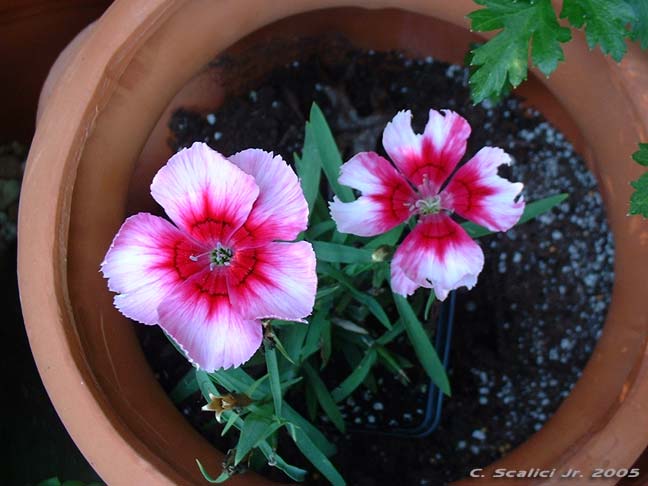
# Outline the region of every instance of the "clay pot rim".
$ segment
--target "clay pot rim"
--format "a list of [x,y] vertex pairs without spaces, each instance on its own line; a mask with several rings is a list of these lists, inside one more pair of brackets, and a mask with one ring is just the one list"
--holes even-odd
[[[75,411],[84,410],[83,421],[101,424],[95,431],[100,441],[114,453],[112,462],[129,464],[133,471],[144,470],[145,477],[159,481],[167,481],[176,475],[171,465],[150,464],[147,454],[125,442],[123,432],[115,430],[115,417],[108,417],[102,390],[94,380],[92,371],[79,353],[80,343],[67,290],[67,234],[72,203],[73,182],[86,139],[98,113],[106,105],[97,105],[95,97],[105,104],[111,101],[107,92],[116,88],[101,83],[108,65],[114,79],[118,79],[149,36],[187,2],[136,0],[130,7],[129,16],[124,2],[112,6],[82,47],[62,79],[61,90],[54,93],[44,113],[30,153],[20,214],[19,267],[19,280],[27,329],[38,365],[49,392],[66,425],[75,419],[66,407],[67,393],[72,390],[80,405]],[[648,394],[648,361],[645,350],[637,356],[634,370],[627,375],[627,387],[619,403],[611,412],[613,416],[604,426],[611,427],[620,422],[635,419],[640,415],[636,408]],[[333,0],[309,0],[290,3],[280,15],[342,4]],[[601,454],[600,443],[604,431],[593,431],[582,437],[582,441]],[[643,437],[632,444],[626,454],[628,465],[645,446],[648,438]],[[352,3],[367,7],[386,7],[395,2],[358,0]],[[637,113],[638,131],[647,134],[648,121],[644,113]],[[115,36],[107,27],[110,19],[124,23],[119,36]],[[47,139],[58,124],[59,143],[53,152]],[[456,20],[461,8],[458,3],[448,8],[445,20]],[[412,10],[423,9],[424,2],[413,0],[398,7]],[[628,84],[617,79],[623,85],[630,104],[635,101],[639,107],[638,93],[628,91]],[[81,102],[64,110],[65,97],[71,93]],[[48,164],[52,169],[45,180],[36,170]],[[588,462],[580,451],[570,451],[570,458]],[[628,225],[612,219],[615,234]],[[45,372],[51,366],[62,374],[60,380]],[[615,303],[610,312],[618,311],[619,288],[615,286]],[[631,49],[627,63],[637,62],[638,52]],[[243,34],[261,26],[253,23],[242,28]],[[62,110],[69,115],[65,124],[60,124],[59,114]],[[54,197],[55,203],[44,204],[43,194]],[[637,337],[646,341],[645,329],[637,329]],[[85,53],[104,51],[103,55],[86,58]],[[84,445],[88,438],[74,437]],[[110,472],[104,469],[101,473],[110,478]],[[29,241],[21,235],[30,234]],[[91,462],[98,458],[90,454]],[[52,315],[59,317],[48,322]],[[624,74],[617,69],[619,78]]]

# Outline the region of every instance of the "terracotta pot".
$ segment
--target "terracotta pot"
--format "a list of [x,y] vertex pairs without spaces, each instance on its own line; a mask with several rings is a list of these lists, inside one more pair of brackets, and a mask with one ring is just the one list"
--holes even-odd
[[[150,201],[142,196],[154,170],[166,160],[163,117],[173,105],[216,101],[223,93],[200,91],[209,61],[250,33],[276,21],[281,22],[234,46],[234,50],[284,32],[340,31],[362,47],[400,47],[452,61],[461,60],[471,38],[464,15],[476,7],[471,1],[411,0],[224,0],[216,5],[210,0],[126,0],[114,3],[67,59],[67,70],[60,70],[38,125],[27,168],[21,204],[19,248],[19,280],[27,331],[42,378],[69,432],[96,470],[110,484],[203,484],[193,459],[198,458],[215,472],[222,456],[193,430],[160,389],[144,359],[130,323],[115,310],[98,266],[126,211],[146,206]],[[492,467],[578,469],[587,472],[596,467],[629,467],[648,444],[648,303],[645,298],[645,269],[648,265],[648,231],[644,220],[626,217],[630,190],[628,181],[639,176],[640,168],[629,159],[639,139],[648,139],[648,59],[634,47],[620,66],[589,50],[579,34],[566,48],[567,60],[551,78],[531,82],[530,99],[577,142],[598,177],[616,244],[615,284],[609,313],[600,342],[576,387],[544,428]],[[234,478],[233,484],[268,484],[262,477],[251,474]],[[320,9],[351,5],[364,9],[323,10],[295,18],[290,16]],[[610,478],[596,484],[613,484]]]
[[35,116],[39,92],[50,68],[61,51],[74,37],[80,30],[101,15],[111,2],[107,0],[18,0],[5,3],[0,9],[0,104],[3,108],[3,115],[0,119],[0,143],[15,140],[27,143],[34,133]]

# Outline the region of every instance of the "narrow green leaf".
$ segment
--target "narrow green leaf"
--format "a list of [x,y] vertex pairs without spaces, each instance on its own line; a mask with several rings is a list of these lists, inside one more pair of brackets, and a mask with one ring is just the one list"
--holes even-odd
[[199,369],[195,369],[195,373],[196,381],[201,392],[205,400],[210,401],[209,395],[210,393],[213,395],[218,396],[219,392],[210,378],[210,375],[204,371]]
[[199,469],[205,480],[212,484],[224,482],[231,477],[224,471],[216,478],[214,478],[207,472],[205,468],[199,460],[195,459]]
[[404,385],[411,383],[409,377],[403,368],[403,367],[392,353],[385,348],[381,346],[376,346],[376,349],[379,359],[388,370],[395,374]]
[[347,397],[363,383],[376,361],[377,356],[375,349],[369,349],[357,367],[338,387],[333,390],[331,394],[335,402],[339,402]]
[[322,451],[318,449],[316,445],[311,440],[308,435],[304,433],[302,429],[289,424],[290,434],[298,448],[302,453],[313,465],[333,486],[344,486],[346,483],[340,474]]
[[307,332],[305,343],[302,349],[300,361],[303,361],[320,350],[322,345],[322,335],[324,323],[327,319],[328,307],[316,312],[313,316],[308,327],[308,334]]
[[281,417],[282,401],[283,401],[281,383],[277,361],[276,352],[272,345],[265,343],[265,354],[267,370],[269,377],[271,394],[272,394],[275,413],[276,417]]
[[[568,194],[564,193],[554,195],[526,204],[524,211],[516,226],[526,223],[541,214],[547,212],[568,198]],[[462,226],[472,238],[479,238],[494,233],[488,229],[471,222],[466,222],[462,224]]]
[[284,418],[302,429],[324,454],[328,457],[333,456],[336,452],[336,447],[323,435],[321,431],[291,407],[288,403],[284,403]]
[[302,368],[305,374],[317,397],[319,403],[324,412],[335,426],[339,430],[344,433],[346,429],[343,417],[334,400],[322,380],[309,363],[304,363]]
[[[281,470],[285,473],[292,479],[299,482],[305,479],[307,471],[287,463],[283,459],[268,443],[267,441],[263,441],[257,445],[259,449],[268,461],[268,464]],[[240,417],[236,417],[233,424],[237,429],[241,430],[244,424],[242,419]],[[247,377],[246,380],[250,386],[254,380],[243,371],[239,378]],[[294,413],[297,419],[301,418],[296,412],[288,407],[288,404],[284,404],[284,411]],[[226,412],[235,415],[233,412]],[[306,420],[306,425],[310,425]],[[294,423],[296,421],[291,419]]]
[[376,344],[377,343],[384,346],[391,342],[406,330],[403,324],[402,319],[399,319],[396,323],[391,330],[389,330],[386,332],[376,340]]
[[290,363],[294,365],[296,363],[288,353],[280,339],[278,335],[276,334],[275,334],[273,339],[275,348],[279,351],[282,356]]
[[43,480],[36,485],[38,486],[61,486],[61,483],[58,477],[52,477],[47,479]]
[[309,120],[306,127],[306,137],[311,133],[314,139],[320,158],[321,166],[330,186],[335,194],[344,202],[350,202],[355,199],[353,192],[350,188],[342,185],[338,181],[342,161],[339,150],[323,114],[317,104],[313,103],[310,113]]
[[424,319],[427,321],[429,318],[429,314],[433,304],[434,304],[435,300],[435,294],[433,289],[430,289],[424,312]]
[[179,404],[194,393],[199,390],[195,372],[192,367],[176,385],[170,393],[170,397],[175,404]]
[[325,319],[322,324],[321,333],[321,349],[320,355],[322,363],[321,366],[323,368],[327,365],[332,353],[332,342],[331,323],[329,319]]
[[[287,332],[282,333],[282,343],[287,354],[292,357],[299,357],[304,344],[304,341],[309,329],[309,325],[291,323],[291,324]],[[295,366],[286,361],[280,362],[280,369],[283,379],[289,379],[295,375],[296,368]],[[276,321],[273,321],[273,326]]]
[[311,421],[315,421],[317,417],[317,412],[318,408],[316,395],[312,387],[306,384],[305,389],[305,398],[307,415]]
[[218,383],[230,392],[247,393],[245,392],[251,389],[255,390],[248,396],[255,400],[260,400],[267,393],[268,389],[263,389],[263,385],[255,387],[255,380],[250,377],[245,371],[240,368],[231,368],[226,370],[218,370],[208,374],[211,379]]
[[406,226],[402,224],[389,231],[371,239],[366,245],[366,248],[371,249],[376,249],[383,245],[392,246],[396,245],[400,238]]
[[316,199],[319,192],[321,173],[321,164],[319,158],[317,145],[312,132],[308,130],[308,124],[307,122],[306,129],[304,146],[301,159],[295,156],[295,169],[300,181],[303,192],[309,208],[309,215],[312,215]]
[[226,434],[237,421],[240,417],[234,412],[232,411],[228,411],[224,413],[224,415],[228,415],[227,421],[221,432],[221,436],[227,435]]
[[259,448],[268,461],[268,464],[281,470],[289,477],[293,480],[299,482],[303,482],[307,476],[307,471],[295,466],[286,463],[284,459],[276,453],[276,451],[266,442],[259,444]]
[[321,241],[312,241],[312,243],[317,259],[325,262],[338,263],[373,263],[372,251],[366,249]]
[[327,219],[311,226],[307,231],[308,233],[309,240],[315,240],[324,234],[336,228],[335,222],[331,219]]
[[440,360],[436,351],[424,329],[407,300],[403,297],[394,293],[393,297],[403,322],[410,341],[420,362],[428,375],[432,380],[446,395],[450,395],[450,385],[443,365]]
[[387,315],[376,299],[369,295],[356,289],[354,285],[344,273],[328,264],[324,262],[317,262],[317,271],[326,275],[332,277],[348,289],[354,299],[366,306],[369,310],[378,320],[382,324],[387,328],[391,329],[392,325]]
[[236,448],[236,452],[234,462],[236,466],[245,458],[252,449],[256,447],[278,429],[282,424],[277,421],[271,421],[264,417],[258,416],[255,414],[250,414],[245,419]]
[[336,284],[337,285],[332,285],[323,287],[318,289],[316,295],[316,301],[318,301],[335,293],[339,290],[340,290],[340,286]]

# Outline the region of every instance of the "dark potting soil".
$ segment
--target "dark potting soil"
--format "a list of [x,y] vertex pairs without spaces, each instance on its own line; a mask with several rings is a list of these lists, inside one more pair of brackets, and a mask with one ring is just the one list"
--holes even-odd
[[[415,129],[422,131],[429,108],[455,110],[467,119],[473,128],[465,160],[486,144],[501,147],[511,154],[515,163],[501,171],[504,176],[525,183],[524,196],[529,201],[566,191],[570,198],[548,214],[503,234],[497,234],[480,239],[487,260],[474,290],[458,292],[449,374],[454,395],[446,399],[440,426],[428,437],[420,439],[353,433],[341,436],[320,422],[339,450],[333,461],[351,485],[437,485],[465,476],[472,468],[486,466],[542,428],[577,381],[599,337],[611,293],[614,250],[596,181],[570,143],[537,112],[512,95],[497,104],[486,102],[473,107],[467,86],[468,70],[431,59],[410,59],[399,53],[378,53],[346,49],[336,60],[314,55],[278,68],[228,97],[224,105],[207,114],[179,110],[170,120],[175,150],[203,140],[226,156],[251,146],[276,152],[290,162],[293,153],[301,151],[305,123],[312,101],[317,102],[327,117],[345,160],[359,151],[374,150],[382,153],[381,136],[384,126],[399,109],[412,109]],[[385,422],[393,426],[416,425],[422,415],[426,383],[417,367],[408,369],[412,383],[406,387],[387,373],[377,379],[377,391],[359,390],[341,406],[350,427]],[[164,388],[170,391],[189,367],[155,327],[137,326],[145,353]],[[221,447],[227,447],[213,423],[213,416],[199,411],[204,402],[197,396],[178,405],[190,422]],[[286,460],[306,465],[302,459],[282,440],[279,451]],[[307,484],[326,484],[316,474]]]

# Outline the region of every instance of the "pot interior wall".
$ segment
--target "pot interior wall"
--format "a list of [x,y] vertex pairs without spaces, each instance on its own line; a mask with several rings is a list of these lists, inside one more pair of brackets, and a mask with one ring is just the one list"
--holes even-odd
[[[76,337],[84,354],[76,359],[86,360],[100,392],[96,398],[108,415],[119,417],[113,420],[116,430],[133,443],[142,456],[171,477],[180,477],[198,481],[200,477],[193,460],[196,456],[213,471],[217,468],[221,457],[187,424],[158,386],[141,353],[130,323],[112,307],[112,297],[97,270],[112,237],[125,217],[132,212],[156,210],[148,190],[153,175],[172,153],[166,141],[169,134],[166,124],[171,113],[180,105],[197,110],[210,110],[219,105],[227,94],[239,88],[244,80],[254,79],[277,63],[288,61],[294,52],[285,51],[285,56],[260,56],[253,70],[228,71],[228,66],[214,68],[206,64],[175,94],[164,109],[153,107],[152,112],[159,113],[157,124],[148,128],[148,140],[107,140],[111,132],[102,131],[102,125],[132,100],[118,90],[96,121],[96,127],[82,156],[72,197],[67,272],[70,304],[74,313]],[[239,58],[260,50],[258,46],[268,42],[289,41],[299,38],[341,34],[359,47],[378,50],[401,49],[418,56],[430,55],[445,61],[461,63],[470,43],[478,39],[466,30],[435,19],[394,10],[365,10],[348,8],[326,10],[293,16],[264,27],[232,45],[225,53]],[[590,152],[576,124],[556,98],[532,75],[520,94],[535,106],[571,140],[579,152],[587,157]],[[128,66],[119,83],[127,88],[146,76],[147,65]],[[145,63],[147,55],[160,55],[155,45],[135,60]],[[265,484],[262,479],[248,474],[245,484]],[[112,154],[99,154],[107,146],[115,147]],[[121,186],[123,181],[130,181],[127,195]],[[111,165],[110,159],[122,157],[126,159]],[[216,73],[223,82],[221,86],[213,81]],[[217,59],[222,53],[215,49],[211,59]],[[143,122],[137,128],[136,133],[143,133]],[[130,155],[135,152],[140,154],[137,161]],[[147,110],[145,104],[132,110]],[[122,149],[118,145],[123,142],[129,146]],[[154,37],[150,43],[162,42]]]
[[[331,49],[338,42],[349,42],[355,47],[380,51],[402,51],[413,57],[431,56],[442,61],[461,65],[472,44],[484,41],[479,36],[452,24],[437,19],[399,10],[386,10],[374,11],[355,8],[336,8],[299,14],[280,20],[251,33],[221,53],[215,54],[214,60],[197,73],[171,100],[149,137],[136,166],[131,182],[128,199],[128,213],[154,210],[156,206],[149,193],[148,186],[154,175],[173,153],[168,142],[171,135],[168,124],[172,114],[179,108],[186,108],[199,113],[206,113],[219,107],[227,96],[238,94],[265,76],[274,68],[312,55],[335,56]],[[573,119],[556,98],[538,79],[534,73],[530,73],[529,79],[516,92],[529,106],[539,109],[550,122],[566,135],[577,151],[589,160],[591,155],[583,136]]]

